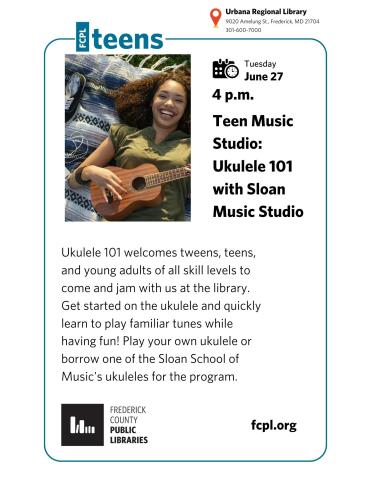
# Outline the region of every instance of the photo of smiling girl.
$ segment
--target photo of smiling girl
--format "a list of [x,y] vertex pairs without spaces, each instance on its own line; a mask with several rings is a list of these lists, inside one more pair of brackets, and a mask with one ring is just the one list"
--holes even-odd
[[[181,168],[188,172],[190,161],[190,70],[183,68],[175,70],[132,82],[126,84],[113,93],[115,104],[121,123],[112,125],[107,138],[98,147],[68,178],[69,185],[73,188],[93,183],[100,189],[105,201],[122,200],[128,192],[125,184],[114,172],[105,167],[109,164],[125,169],[134,169],[143,164],[154,164],[160,173]],[[125,221],[184,221],[185,204],[190,192],[190,176],[163,183],[162,202],[157,206],[140,207],[121,220]]]

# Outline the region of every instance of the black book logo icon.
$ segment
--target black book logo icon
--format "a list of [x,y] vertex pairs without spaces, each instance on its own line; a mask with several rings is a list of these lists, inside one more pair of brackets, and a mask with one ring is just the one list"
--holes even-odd
[[100,446],[104,445],[104,404],[61,404],[61,446]]

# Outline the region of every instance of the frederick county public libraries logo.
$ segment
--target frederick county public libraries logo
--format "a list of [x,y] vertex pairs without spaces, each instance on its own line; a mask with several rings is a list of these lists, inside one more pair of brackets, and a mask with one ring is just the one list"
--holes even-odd
[[61,404],[61,446],[104,446],[104,404]]

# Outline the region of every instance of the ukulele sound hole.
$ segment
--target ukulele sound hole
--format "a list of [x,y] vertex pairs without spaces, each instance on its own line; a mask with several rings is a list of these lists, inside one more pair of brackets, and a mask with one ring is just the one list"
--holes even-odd
[[132,185],[135,190],[142,190],[145,188],[146,184],[144,177],[137,177],[133,180]]

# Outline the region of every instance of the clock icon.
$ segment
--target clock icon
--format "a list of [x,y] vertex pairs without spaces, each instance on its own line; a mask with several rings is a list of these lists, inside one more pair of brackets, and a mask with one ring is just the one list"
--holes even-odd
[[237,66],[233,64],[229,64],[225,69],[225,73],[228,78],[235,78],[238,76],[239,72],[239,70]]

